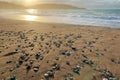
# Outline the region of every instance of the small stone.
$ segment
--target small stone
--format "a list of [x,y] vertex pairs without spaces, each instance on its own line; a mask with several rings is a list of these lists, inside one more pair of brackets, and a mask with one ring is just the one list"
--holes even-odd
[[37,66],[33,68],[34,72],[38,72],[39,68],[38,66]]
[[107,78],[103,78],[102,80],[109,80]]
[[120,61],[118,61],[118,64],[120,64]]
[[16,75],[13,75],[8,78],[6,79],[9,80],[16,80]]
[[66,51],[65,55],[70,56],[70,52],[68,51]]
[[11,72],[16,68],[10,68],[9,72],[10,71]]
[[54,58],[58,61],[59,59],[59,57]]
[[49,78],[49,74],[47,73],[45,73],[44,76],[47,80]]
[[78,69],[77,67],[73,69],[73,72],[77,74],[81,74],[80,73],[79,67]]
[[35,63],[31,60],[30,63],[31,64]]
[[8,64],[13,62],[11,60],[6,62]]
[[50,79],[48,78],[54,78],[54,72],[52,71],[48,71],[48,72],[44,74],[45,79],[48,80]]
[[73,47],[72,48],[73,51],[77,51],[77,48]]
[[30,65],[26,65],[26,67],[27,73],[31,68],[31,66]]
[[4,72],[1,72],[1,74],[4,74]]
[[44,57],[42,56],[40,56],[40,60],[43,60]]
[[18,64],[16,64],[16,67],[19,68],[21,66]]
[[68,61],[65,63],[70,66],[70,62]]
[[35,59],[39,59],[40,57],[40,55],[39,54],[35,54]]
[[89,58],[84,54],[81,55],[85,58]]
[[111,62],[115,62],[115,59],[113,58],[112,57]]

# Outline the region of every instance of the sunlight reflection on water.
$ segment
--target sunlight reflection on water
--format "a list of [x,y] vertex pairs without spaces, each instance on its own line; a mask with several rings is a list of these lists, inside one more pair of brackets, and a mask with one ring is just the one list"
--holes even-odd
[[25,15],[23,16],[24,20],[29,21],[35,21],[37,18],[37,16],[29,15]]

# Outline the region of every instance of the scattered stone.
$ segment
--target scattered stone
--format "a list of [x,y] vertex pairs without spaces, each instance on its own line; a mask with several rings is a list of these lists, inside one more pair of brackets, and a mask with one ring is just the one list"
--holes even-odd
[[45,79],[48,80],[50,79],[48,78],[54,78],[54,72],[51,70],[49,71],[48,72],[44,74]]
[[70,51],[66,50],[62,50],[61,49],[60,54],[68,56],[72,55],[70,53]]
[[66,51],[65,55],[70,56],[70,51]]
[[103,78],[102,80],[109,80],[107,78]]
[[68,61],[66,61],[66,64],[70,66],[70,62]]
[[12,60],[6,62],[7,64],[12,63]]
[[84,54],[81,55],[85,58],[89,58]]
[[118,61],[118,64],[120,64],[120,61]]
[[77,51],[77,48],[73,47],[72,48],[73,51]]
[[10,68],[9,72],[10,71],[11,72],[16,68]]
[[23,62],[28,60],[29,58],[26,56],[22,56],[20,57],[18,63],[19,61],[19,65],[21,65]]
[[13,76],[8,77],[7,80],[16,80],[16,75],[11,75]]
[[38,66],[34,67],[33,68],[34,72],[38,72],[39,68]]
[[35,54],[35,59],[39,60],[38,59],[40,58],[40,55],[39,54]]
[[83,60],[83,63],[87,64],[91,66],[92,66],[93,63],[94,65],[93,61],[89,60],[91,61],[87,60]]
[[79,67],[75,67],[74,69],[73,67],[73,72],[77,74],[80,74],[80,68]]
[[54,42],[55,46],[58,48],[60,48],[61,44],[58,42]]
[[58,61],[59,59],[59,57],[57,57],[54,59]]
[[1,75],[5,73],[3,72],[1,72]]
[[35,63],[31,60],[30,63],[31,64]]
[[112,57],[111,62],[115,62],[114,63],[116,62],[114,58],[113,59]]
[[67,76],[69,80],[74,80],[73,75],[69,73],[68,74]]
[[31,71],[31,65],[28,65],[27,63],[26,67],[27,73],[30,69]]
[[101,76],[107,79],[108,80],[119,80],[114,76],[113,76],[112,72],[111,72],[107,70],[104,70],[100,72],[100,76]]
[[55,62],[52,66],[52,70],[60,70],[60,65],[56,63]]
[[20,64],[16,64],[16,68],[19,68],[20,66]]
[[40,56],[40,60],[43,60],[44,57],[42,56]]

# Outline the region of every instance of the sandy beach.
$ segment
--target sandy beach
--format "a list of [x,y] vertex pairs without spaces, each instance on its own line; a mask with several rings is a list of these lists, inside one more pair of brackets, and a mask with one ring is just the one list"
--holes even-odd
[[11,20],[1,19],[0,22],[0,80],[109,80],[119,80],[120,78],[120,30],[118,29],[103,28],[101,27],[88,26],[70,25],[66,24],[48,23],[28,22],[23,21]]

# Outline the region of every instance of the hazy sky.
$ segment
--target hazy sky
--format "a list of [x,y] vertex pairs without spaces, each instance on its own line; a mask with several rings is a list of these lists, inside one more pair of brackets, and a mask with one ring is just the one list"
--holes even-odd
[[27,4],[27,3],[31,4],[36,3],[64,3],[71,4],[77,6],[89,8],[119,8],[120,10],[120,0],[0,0],[1,1],[6,1],[13,2],[17,3],[15,2],[20,3]]

